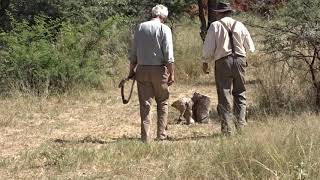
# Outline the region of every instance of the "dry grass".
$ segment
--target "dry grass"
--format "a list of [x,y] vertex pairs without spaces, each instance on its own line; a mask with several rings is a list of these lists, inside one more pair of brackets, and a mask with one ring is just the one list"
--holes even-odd
[[[52,97],[47,99],[43,99],[30,96],[4,99],[0,100],[1,118],[0,124],[1,131],[2,157],[15,155],[24,149],[34,148],[49,140],[61,139],[68,140],[80,140],[88,136],[91,136],[108,141],[120,138],[139,138],[140,128],[139,106],[135,89],[133,98],[129,105],[123,105],[121,101],[119,90],[115,88],[105,92],[88,92],[75,96]],[[171,88],[172,93],[170,103],[182,96],[190,96],[196,91],[213,96],[214,94],[214,87],[209,87],[206,85],[198,86],[176,85]],[[174,119],[178,117],[178,113],[172,107],[170,110],[170,123],[174,125]],[[171,126],[173,135],[175,130],[180,128],[182,130],[191,128],[181,125],[177,127]],[[189,130],[184,135],[196,133]],[[213,104],[217,100],[213,97]],[[155,110],[152,115],[155,116]],[[197,129],[197,127],[190,127],[192,128]]]
[[[139,139],[140,129],[139,108],[136,93],[129,105],[122,105],[118,89],[114,88],[107,92],[88,92],[77,96],[55,97],[44,99],[33,97],[22,97],[3,99],[0,102],[1,115],[0,130],[1,158],[4,159],[1,164],[5,164],[13,159],[20,159],[24,154],[34,150],[40,149],[44,146],[55,146],[56,142],[67,143],[91,142],[98,143],[106,143],[129,139]],[[175,125],[174,119],[178,117],[178,113],[171,109],[169,131],[173,138],[191,138],[197,136],[209,136],[218,130],[213,124],[189,126],[181,125]],[[177,98],[186,95],[190,97],[195,90],[206,94],[213,95],[213,87],[201,86],[195,86],[191,88],[184,85],[177,85],[172,87],[172,91],[171,102]]]
[[[219,125],[214,115],[210,124],[198,124],[190,126],[174,124],[174,119],[178,117],[178,113],[171,107],[169,117],[169,132],[173,141],[154,142],[150,145],[145,145],[138,140],[140,128],[137,97],[135,91],[132,101],[127,105],[122,105],[118,89],[114,88],[106,92],[88,92],[74,96],[54,97],[43,99],[32,97],[19,97],[0,100],[1,117],[0,136],[1,151],[0,162],[0,177],[7,179],[111,179],[200,179],[276,179],[282,177],[286,179],[291,179],[297,176],[300,162],[306,163],[299,169],[306,171],[307,175],[319,175],[316,170],[319,166],[319,123],[316,116],[309,114],[296,117],[285,116],[276,118],[251,116],[250,125],[244,135],[227,138],[219,136]],[[209,95],[212,100],[212,108],[214,113],[216,103],[215,88],[209,77],[203,77],[209,83],[199,84],[177,84],[171,87],[171,102],[182,96],[191,96],[194,91]],[[251,96],[253,86],[249,85],[249,96]],[[303,132],[310,132],[308,136]]]
[[[14,98],[1,99],[0,104],[1,113],[0,128],[1,158],[5,159],[2,163],[6,164],[9,159],[21,158],[25,152],[33,151],[48,145],[51,146],[57,144],[54,142],[68,142],[72,143],[85,142],[106,143],[129,139],[138,140],[140,131],[139,106],[135,90],[133,98],[129,105],[122,105],[118,88],[114,88],[106,92],[99,91],[93,92],[83,92],[83,94],[72,95],[57,97],[50,97],[46,99],[28,96],[17,96]],[[171,108],[169,115],[169,133],[174,140],[190,139],[200,137],[207,137],[219,132],[219,127],[216,120],[209,124],[188,126],[175,124],[175,120],[178,116],[178,112]],[[207,76],[202,78],[206,83],[198,83],[186,85],[181,84],[177,84],[171,87],[170,91],[172,92],[170,102],[184,96],[191,96],[196,91],[210,96],[212,100],[212,110],[216,106],[217,100],[215,94],[215,88],[212,81],[212,77]],[[155,117],[155,110],[152,115]]]

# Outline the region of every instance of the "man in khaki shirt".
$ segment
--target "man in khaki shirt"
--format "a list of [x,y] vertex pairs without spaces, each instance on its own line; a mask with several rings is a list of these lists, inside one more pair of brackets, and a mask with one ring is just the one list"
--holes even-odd
[[[203,70],[205,73],[209,73],[208,68],[208,62],[213,61],[215,65],[215,76],[218,98],[218,103],[217,110],[221,120],[221,132],[228,135],[232,133],[232,121],[234,120],[236,129],[241,130],[246,123],[245,114],[246,116],[246,99],[245,92],[246,94],[245,81],[245,71],[247,66],[246,57],[247,51],[254,52],[255,48],[250,35],[246,27],[241,22],[237,21],[230,17],[229,17],[233,11],[228,3],[219,3],[215,11],[219,20],[212,23],[209,28],[205,40],[203,50]],[[233,110],[236,118],[234,119],[231,111],[232,102],[231,98],[233,95]]]

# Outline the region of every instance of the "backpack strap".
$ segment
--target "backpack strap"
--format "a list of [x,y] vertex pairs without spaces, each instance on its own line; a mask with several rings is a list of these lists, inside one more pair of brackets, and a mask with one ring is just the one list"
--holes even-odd
[[228,32],[230,42],[232,51],[232,54],[234,57],[235,53],[235,49],[233,39],[233,32],[235,28],[235,26],[237,22],[238,21],[235,21],[231,28],[231,31],[226,24],[221,20],[219,20],[219,21]]

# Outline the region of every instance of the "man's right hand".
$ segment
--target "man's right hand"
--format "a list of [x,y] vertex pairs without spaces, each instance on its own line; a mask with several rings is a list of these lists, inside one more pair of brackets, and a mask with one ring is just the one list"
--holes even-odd
[[135,64],[130,64],[129,69],[129,73],[127,77],[129,79],[134,79],[135,73],[135,69],[137,65]]
[[135,76],[135,72],[134,71],[130,71],[128,76],[126,77],[129,79],[134,79]]
[[202,69],[205,74],[209,74],[209,67],[208,63],[203,63]]

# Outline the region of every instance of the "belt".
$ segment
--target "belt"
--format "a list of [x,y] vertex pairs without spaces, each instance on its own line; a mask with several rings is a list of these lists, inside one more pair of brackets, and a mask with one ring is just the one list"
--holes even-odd
[[144,65],[138,64],[138,66],[149,67],[163,66],[167,66],[165,64],[157,65]]
[[[245,58],[246,56],[235,54],[230,54],[228,55],[216,60],[215,62],[226,58],[230,56],[234,58],[240,57]],[[246,60],[246,67],[248,67],[248,63]]]
[[241,57],[244,58],[245,56],[237,54],[230,54],[225,57],[231,56],[235,58],[237,57]]
[[228,55],[227,55],[223,57],[216,60],[217,61],[223,59],[224,59],[230,56],[234,58],[240,57],[245,58],[246,56],[235,54],[230,54]]

